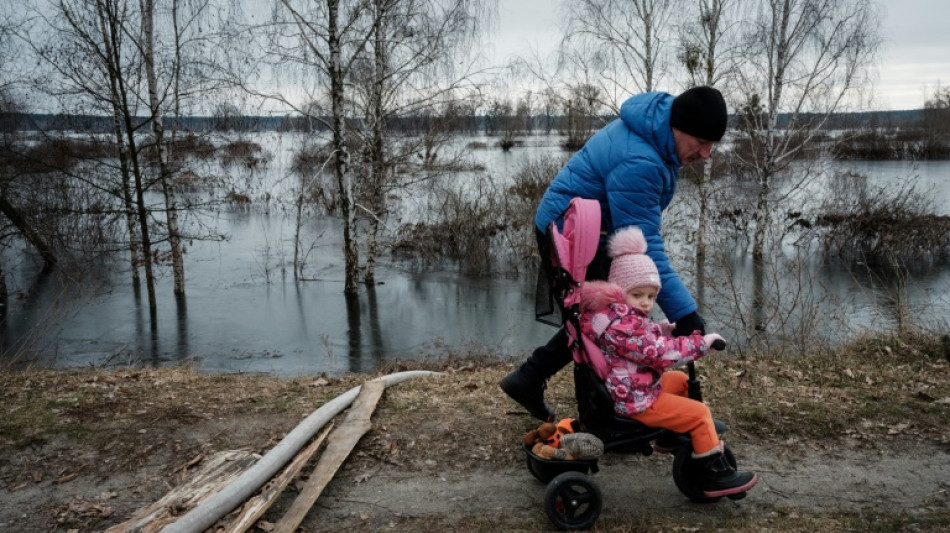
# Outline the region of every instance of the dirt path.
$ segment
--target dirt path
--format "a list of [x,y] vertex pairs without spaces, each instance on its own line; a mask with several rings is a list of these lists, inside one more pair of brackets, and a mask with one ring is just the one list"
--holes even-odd
[[[222,450],[244,449],[264,454],[316,407],[365,379],[357,375],[344,380],[203,376],[184,371],[130,371],[119,373],[40,373],[8,376],[0,425],[0,533],[99,531],[123,521],[188,478],[201,459]],[[923,416],[912,421],[891,419],[835,420],[828,438],[810,428],[780,425],[752,428],[749,422],[734,424],[726,437],[742,469],[757,471],[761,480],[745,500],[700,505],[691,503],[676,489],[671,476],[672,457],[607,454],[593,478],[603,492],[604,508],[595,531],[694,531],[716,529],[731,531],[869,531],[950,531],[950,446],[945,423],[932,424]],[[430,533],[449,531],[535,531],[552,529],[541,504],[546,487],[527,472],[519,439],[537,424],[499,393],[496,386],[507,367],[466,368],[437,379],[406,383],[388,389],[373,419],[373,429],[362,440],[302,524],[302,531],[408,531]],[[547,390],[558,411],[568,413],[573,403],[568,375]],[[288,490],[253,532],[262,532],[289,506],[296,492]],[[945,404],[929,400],[930,416],[944,420]],[[808,403],[785,394],[782,399],[802,410]],[[903,400],[921,405],[919,393]],[[728,414],[728,403],[719,401],[718,410]]]
[[[604,508],[598,527],[634,523],[659,516],[687,528],[709,523],[739,524],[792,517],[872,513],[935,515],[950,520],[950,452],[930,444],[906,442],[900,451],[810,450],[798,445],[767,444],[745,445],[736,451],[741,466],[760,474],[760,484],[742,502],[723,501],[706,505],[691,504],[677,490],[670,475],[671,457],[608,454],[600,462],[600,471],[592,477],[603,492]],[[447,529],[480,531],[488,523],[511,530],[550,530],[542,505],[545,485],[531,477],[523,465],[494,465],[489,461],[475,468],[458,471],[448,464],[429,463],[421,470],[410,465],[352,464],[340,472],[303,524],[303,531],[383,530],[440,531]],[[0,491],[0,532],[86,531],[80,526],[99,515],[125,516],[156,499],[154,488],[159,469],[153,466],[134,473],[117,473],[102,481],[86,475],[62,482],[51,481]],[[290,497],[282,499],[275,512],[289,505]]]
[[[861,453],[850,450],[817,452],[796,446],[770,445],[747,445],[737,452],[742,467],[759,473],[761,481],[745,500],[733,502],[727,500],[707,505],[692,504],[677,491],[670,473],[672,458],[656,455],[649,457],[608,454],[600,463],[601,469],[593,477],[605,496],[602,520],[613,522],[644,514],[645,508],[654,514],[683,517],[684,521],[722,517],[780,515],[876,511],[886,508],[890,513],[950,511],[950,453],[924,443],[910,443],[900,452]],[[455,516],[459,524],[477,515],[517,515],[539,529],[548,528],[542,505],[545,485],[532,478],[525,468],[511,467],[460,474],[450,471],[435,474],[392,471],[378,472],[355,484],[353,472],[337,481],[332,492],[311,515],[310,525],[315,531],[324,526],[384,528],[409,519]]]

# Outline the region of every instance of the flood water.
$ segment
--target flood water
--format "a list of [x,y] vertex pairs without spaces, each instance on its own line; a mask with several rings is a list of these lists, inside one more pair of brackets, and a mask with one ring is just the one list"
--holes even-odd
[[[534,279],[471,279],[451,270],[418,274],[385,262],[378,266],[376,288],[361,287],[357,300],[344,299],[338,220],[309,216],[304,231],[315,243],[307,269],[314,281],[294,282],[291,270],[293,217],[280,210],[222,210],[211,217],[216,228],[229,236],[224,242],[193,241],[186,252],[187,297],[180,302],[173,297],[171,269],[159,268],[157,322],[150,321],[144,290],[137,296],[122,263],[84,277],[80,284],[57,273],[38,275],[34,264],[20,263],[9,277],[11,296],[7,319],[2,325],[4,357],[46,367],[120,366],[132,364],[163,365],[191,360],[201,371],[217,373],[246,372],[289,376],[375,370],[382,362],[423,357],[445,357],[474,350],[489,351],[503,357],[520,357],[552,335],[553,329],[534,320]],[[922,163],[898,162],[842,163],[883,182],[917,176],[924,186],[933,186],[940,214],[950,214],[950,162]],[[495,149],[469,151],[497,176],[510,176],[525,157],[561,155],[555,137],[539,137],[507,154]],[[915,280],[911,286],[912,300],[947,316],[946,288],[950,282],[950,272],[944,268]],[[870,320],[877,304],[874,296],[860,296],[857,280],[841,272],[825,272],[826,281],[848,298],[848,313]],[[278,138],[276,134],[263,134],[262,144],[276,154],[267,179],[279,184],[287,173],[284,153],[295,144]],[[716,315],[706,313],[707,321],[716,329]],[[281,186],[272,185],[275,196]]]

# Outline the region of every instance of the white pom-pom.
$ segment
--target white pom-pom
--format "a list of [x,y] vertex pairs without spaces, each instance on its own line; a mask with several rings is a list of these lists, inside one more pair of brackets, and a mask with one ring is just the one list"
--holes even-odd
[[611,258],[629,254],[645,254],[647,247],[645,238],[640,228],[633,226],[624,229],[616,233],[611,239],[609,243],[609,254]]

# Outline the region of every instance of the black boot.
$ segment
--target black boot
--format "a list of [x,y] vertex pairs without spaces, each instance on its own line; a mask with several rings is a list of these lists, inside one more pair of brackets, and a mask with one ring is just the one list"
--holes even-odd
[[543,421],[553,421],[555,414],[552,409],[545,404],[543,397],[543,392],[546,387],[546,383],[544,379],[531,378],[523,367],[519,367],[503,378],[500,383],[501,389],[515,401],[527,409],[532,416]]
[[722,450],[722,443],[717,448],[698,457],[694,455],[694,459],[701,462],[701,485],[705,498],[716,498],[745,492],[753,487],[757,482],[757,475],[751,472],[739,472],[730,464]]
[[543,397],[543,392],[546,386],[546,380],[555,374],[568,363],[572,361],[572,356],[568,343],[568,336],[564,328],[559,328],[558,332],[544,345],[534,350],[529,358],[517,369],[508,374],[500,383],[500,387],[507,395],[527,409],[531,415],[543,421],[553,420],[555,415],[552,409],[545,404]]

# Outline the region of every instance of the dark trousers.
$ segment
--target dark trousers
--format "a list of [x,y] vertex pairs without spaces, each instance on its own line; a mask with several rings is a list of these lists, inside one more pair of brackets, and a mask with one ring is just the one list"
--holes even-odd
[[[534,381],[540,381],[547,380],[570,362],[573,359],[566,330],[562,325],[546,344],[535,349],[532,354],[520,367],[525,376]],[[605,244],[602,239],[595,256],[587,270],[585,280],[606,280],[609,273],[610,259],[607,254]],[[537,230],[536,235],[542,266],[542,270],[549,280],[553,278],[553,267],[550,263],[550,239],[543,233]]]

